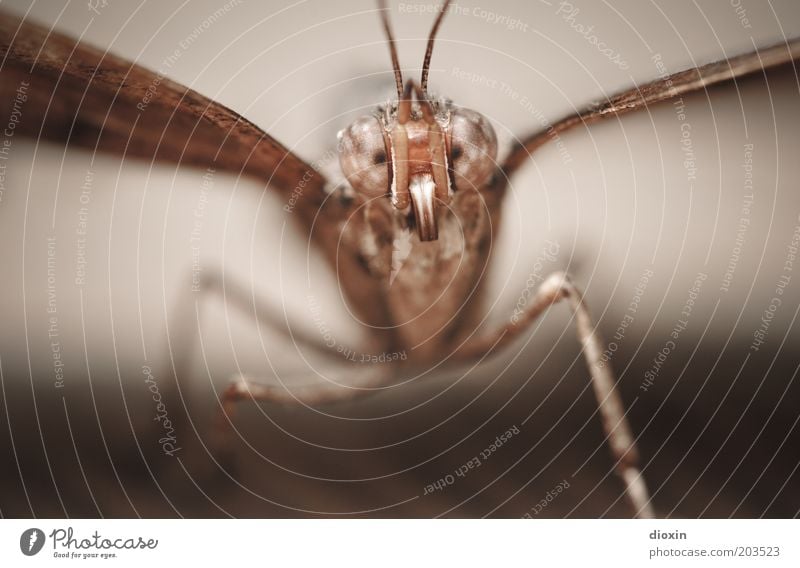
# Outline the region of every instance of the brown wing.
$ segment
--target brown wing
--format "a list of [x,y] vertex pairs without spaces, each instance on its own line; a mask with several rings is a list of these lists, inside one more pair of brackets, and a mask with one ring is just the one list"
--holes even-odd
[[[359,306],[365,321],[386,326],[387,320],[379,284],[371,276],[361,258],[340,249],[339,225],[350,218],[354,204],[338,199],[326,199],[324,177],[253,124],[231,110],[187,88],[121,58],[108,54],[0,11],[0,123],[5,124],[12,115],[19,119],[14,133],[66,142],[117,154],[214,168],[255,176],[281,191],[293,218],[303,222],[314,240],[333,265],[353,304]],[[25,101],[20,103],[18,92],[24,81],[29,85],[24,90]]]
[[[231,110],[187,88],[123,59],[100,51],[4,12],[0,13],[0,116],[11,117],[15,102],[18,106],[16,133],[66,142],[117,154],[203,166],[255,176],[272,184],[288,196],[303,178],[304,201],[321,201],[324,179],[321,175],[256,126]],[[19,103],[19,87],[28,100]]]
[[606,102],[592,106],[584,111],[570,116],[555,123],[551,127],[536,133],[524,140],[514,148],[502,166],[502,172],[494,179],[495,185],[505,185],[508,178],[536,149],[565,131],[579,124],[587,125],[613,115],[618,115],[644,108],[649,105],[777,66],[788,64],[800,58],[800,37],[787,42],[725,60],[686,70],[629,90],[612,97]]

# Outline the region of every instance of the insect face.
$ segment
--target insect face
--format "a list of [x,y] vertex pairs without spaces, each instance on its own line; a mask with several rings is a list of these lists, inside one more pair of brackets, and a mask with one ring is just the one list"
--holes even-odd
[[[353,189],[370,199],[390,195],[394,206],[402,212],[414,215],[421,241],[435,240],[438,236],[437,209],[449,203],[453,191],[477,190],[487,181],[494,167],[497,153],[497,139],[491,124],[478,112],[440,104],[438,109],[419,92],[420,100],[413,103],[408,97],[375,116],[363,116],[339,133],[339,156],[341,169]],[[410,94],[415,86],[410,82],[406,92]]]
[[397,102],[375,116],[360,118],[339,134],[340,167],[353,189],[369,199],[389,194],[394,207],[403,214],[413,216],[420,242],[438,239],[438,209],[449,204],[454,190],[480,189],[492,172],[497,152],[496,136],[489,122],[479,113],[466,109],[454,109],[447,103],[434,103],[427,94],[427,79],[435,36],[450,2],[447,0],[436,18],[428,40],[420,84],[410,80],[404,86],[393,35],[389,24],[385,2],[381,4],[382,21],[389,44],[397,92]]

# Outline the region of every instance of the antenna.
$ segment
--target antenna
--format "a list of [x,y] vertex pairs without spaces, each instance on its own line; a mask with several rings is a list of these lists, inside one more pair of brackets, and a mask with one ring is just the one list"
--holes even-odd
[[442,22],[445,14],[452,0],[446,0],[443,5],[434,23],[429,36],[425,55],[422,68],[421,81],[421,88],[427,98],[428,94],[427,89],[428,76],[435,37]]
[[392,32],[388,14],[388,8],[386,4],[386,0],[379,0],[379,8],[381,12],[381,17],[386,37],[389,43],[390,52],[397,90],[398,100],[402,97],[403,91],[403,86],[402,75],[399,64],[395,40]]

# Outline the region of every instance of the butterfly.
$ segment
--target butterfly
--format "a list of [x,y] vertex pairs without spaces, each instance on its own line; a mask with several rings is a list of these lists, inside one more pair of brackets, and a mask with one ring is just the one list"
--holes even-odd
[[[341,131],[337,147],[343,179],[333,179],[303,160],[243,116],[155,72],[10,15],[0,18],[3,64],[2,100],[15,136],[30,136],[119,155],[253,177],[265,183],[284,202],[284,210],[329,264],[356,320],[370,330],[371,345],[344,349],[344,357],[374,363],[373,369],[353,374],[350,384],[324,383],[291,389],[269,385],[241,376],[220,394],[220,429],[227,432],[238,400],[252,399],[279,404],[323,405],[367,394],[401,382],[405,376],[481,362],[527,332],[547,308],[562,301],[571,308],[615,466],[634,515],[648,518],[655,514],[638,462],[637,449],[605,350],[579,287],[563,271],[544,276],[526,291],[507,322],[487,332],[481,322],[482,293],[497,231],[501,225],[500,210],[516,172],[543,146],[556,143],[567,132],[773,68],[792,65],[800,54],[800,41],[794,40],[662,77],[616,94],[521,138],[498,160],[498,140],[490,121],[478,112],[430,95],[427,83],[436,35],[453,3],[447,1],[436,13],[418,81],[404,81],[385,3],[380,11],[395,80],[396,97]],[[203,274],[193,283],[204,290],[222,290],[249,303],[248,294],[226,280],[225,274]],[[308,349],[341,362],[343,353],[312,334],[293,331],[290,339]],[[280,315],[257,309],[266,325],[281,331]],[[180,355],[170,369],[179,378],[186,375]],[[223,437],[220,452],[229,444]]]

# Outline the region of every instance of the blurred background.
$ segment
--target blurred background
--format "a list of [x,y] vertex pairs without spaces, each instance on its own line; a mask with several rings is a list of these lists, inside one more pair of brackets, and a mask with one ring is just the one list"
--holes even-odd
[[[339,345],[359,346],[369,335],[348,312],[329,267],[309,246],[279,199],[258,181],[186,167],[120,158],[21,137],[9,138],[0,199],[0,397],[0,512],[4,517],[341,516],[420,517],[630,517],[613,470],[567,307],[557,306],[510,349],[469,372],[435,372],[365,400],[316,409],[242,403],[236,419],[235,469],[214,463],[207,450],[218,394],[239,372],[266,383],[347,382],[349,369],[290,342],[218,296],[192,293],[192,273],[223,270],[284,316],[289,328],[318,336],[321,320]],[[800,511],[798,344],[800,208],[800,83],[794,69],[758,75],[567,134],[535,155],[513,180],[504,207],[486,297],[493,314],[487,327],[507,321],[528,280],[565,268],[584,289],[610,354],[641,450],[643,469],[658,515],[678,517],[794,517]],[[4,2],[0,8],[161,73],[239,112],[310,163],[335,147],[335,132],[393,94],[392,73],[376,5],[370,1],[226,2]],[[431,67],[430,90],[487,115],[504,147],[588,104],[666,74],[800,36],[800,6],[795,2],[536,2],[455,2],[440,31]],[[405,75],[417,76],[437,3],[389,3]],[[169,360],[190,352],[189,386],[171,398]],[[519,430],[476,469],[454,475],[512,427]],[[174,424],[175,455],[163,453],[164,415]],[[454,483],[426,494],[426,487],[450,475]],[[166,320],[174,313],[187,314],[169,332]],[[165,407],[157,410],[152,384],[164,395]]]

